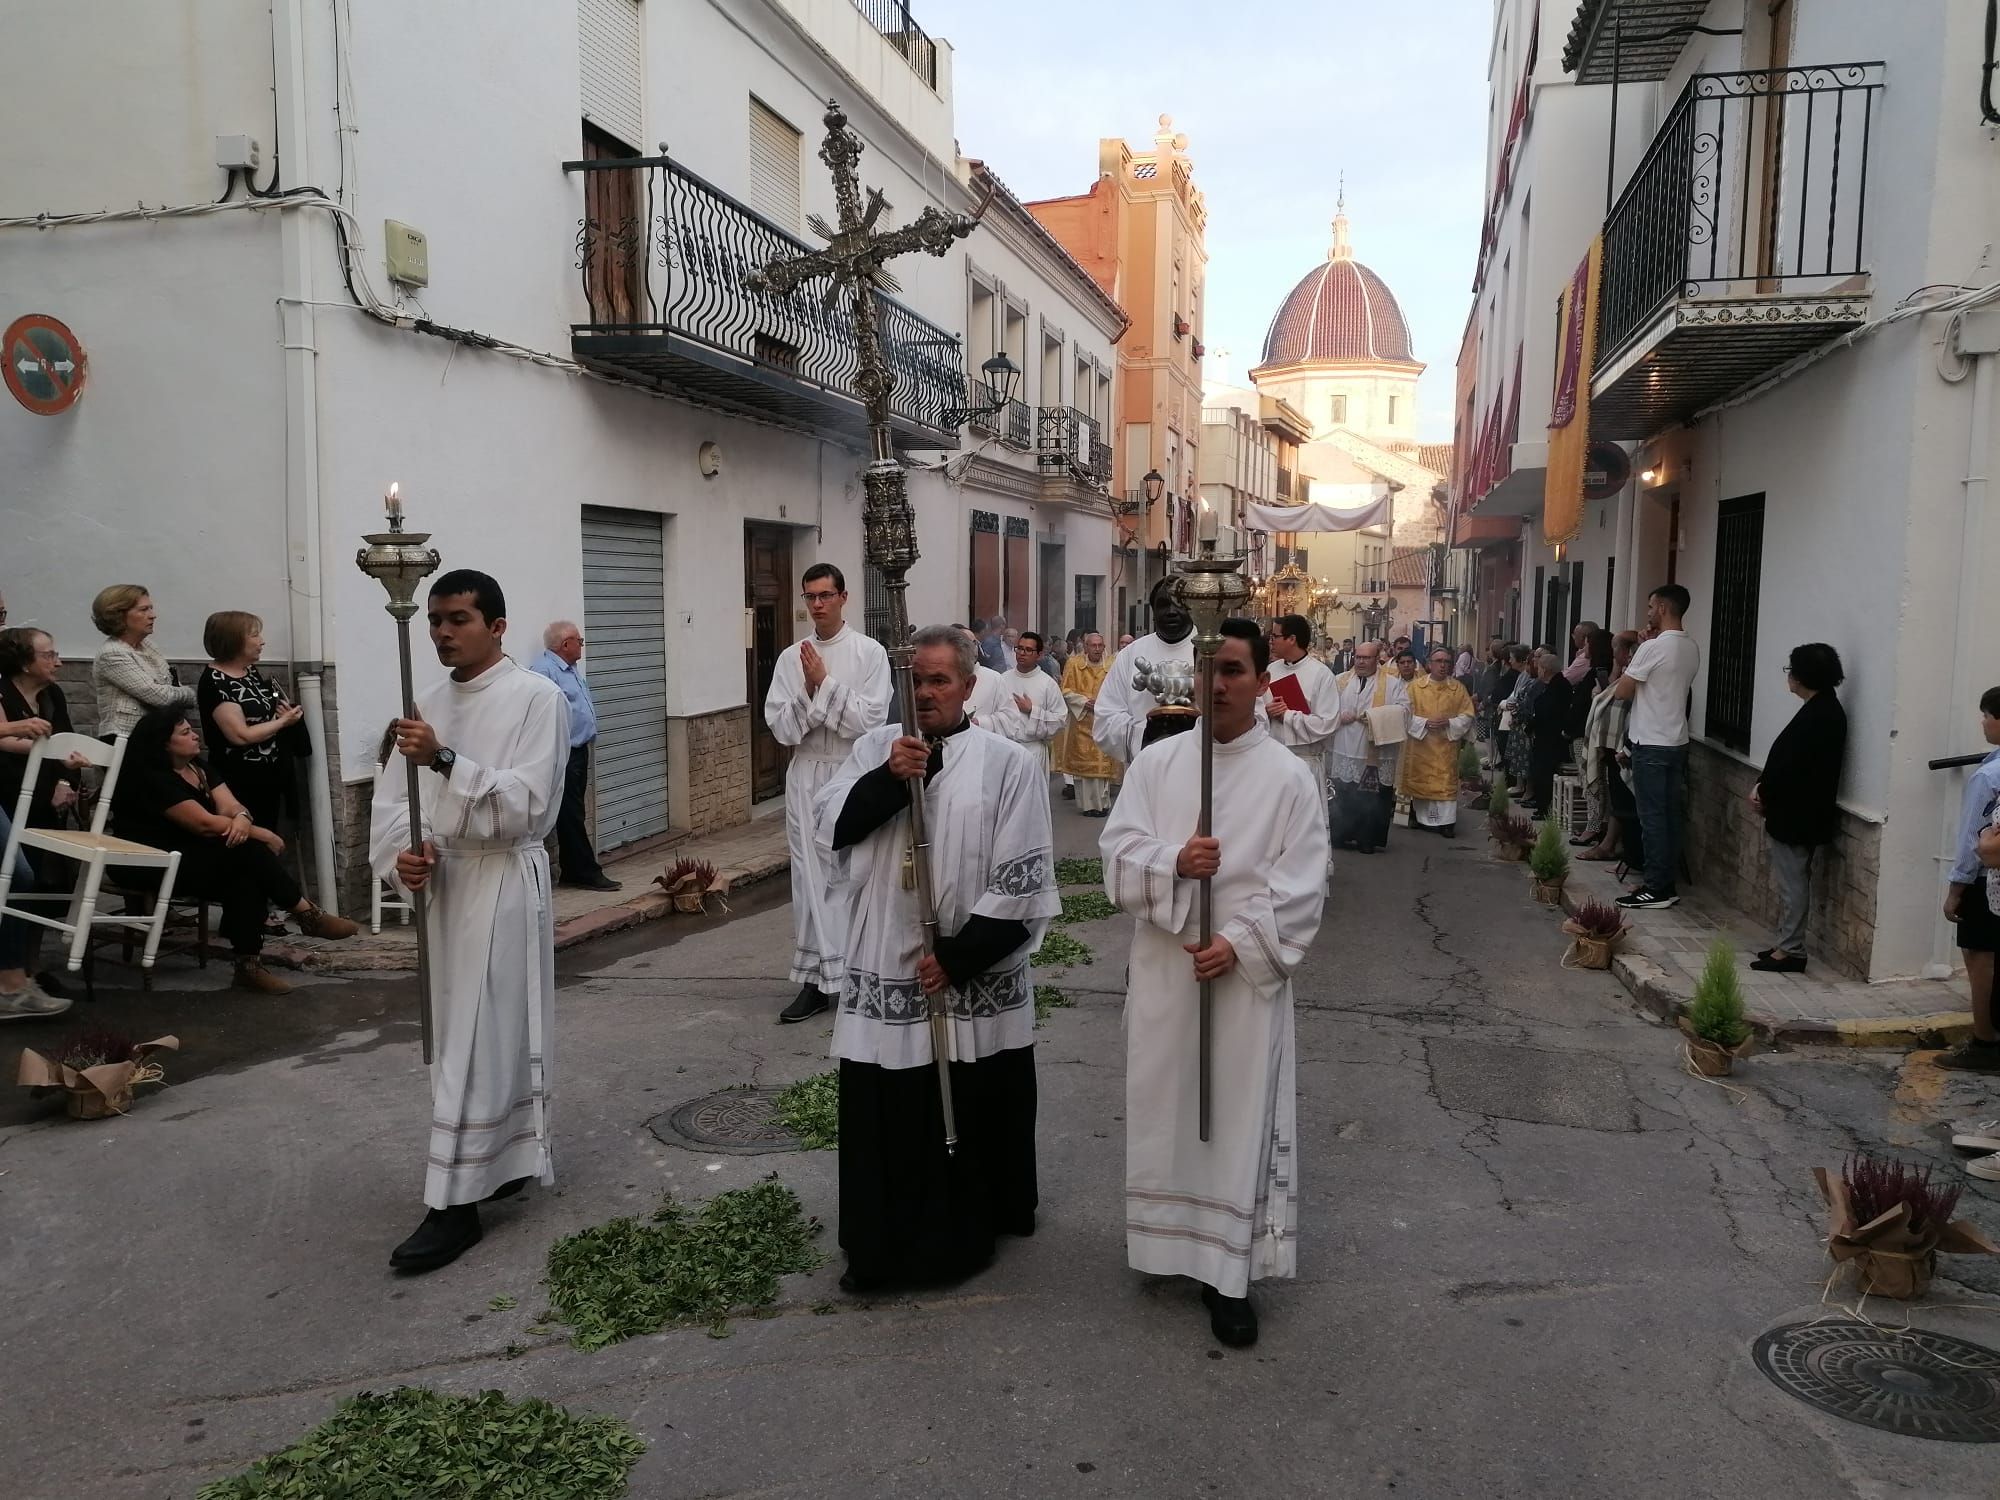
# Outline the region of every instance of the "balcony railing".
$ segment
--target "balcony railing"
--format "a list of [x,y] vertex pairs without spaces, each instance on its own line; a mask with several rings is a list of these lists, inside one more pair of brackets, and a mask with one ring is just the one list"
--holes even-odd
[[1004,419],[1004,429],[1000,435],[1008,445],[1025,452],[1034,446],[1034,432],[1035,420],[1032,408],[1019,400],[1009,401],[1002,415]]
[[1818,294],[1864,272],[1869,145],[1882,64],[1855,64],[1693,76],[1605,222],[1598,350],[1600,368],[1678,298]]
[[1089,480],[1101,483],[1108,481],[1111,469],[1110,447],[1102,439],[1102,427],[1092,418],[1072,407],[1043,407],[1038,409],[1038,460],[1044,470],[1067,470]]
[[[578,362],[625,377],[827,434],[865,435],[866,417],[854,383],[859,366],[850,304],[844,295],[827,302],[823,277],[784,294],[750,292],[743,278],[773,259],[808,251],[807,244],[678,163],[663,156],[567,162],[564,170],[585,173],[585,205],[574,243],[590,320],[571,329]],[[894,298],[877,294],[877,326],[884,354],[896,378],[889,405],[900,446],[956,448],[959,438],[945,417],[966,404],[967,383],[960,340]]]
[[1280,501],[1289,503],[1292,497],[1293,483],[1293,470],[1281,466],[1277,471],[1276,486],[1277,497]]
[[976,376],[967,379],[968,407],[972,414],[968,418],[968,426],[975,435],[991,438],[1002,437],[1006,418],[1005,408],[999,404],[998,393],[992,385]]
[[903,56],[929,87],[935,90],[937,85],[937,45],[912,18],[907,0],[855,0],[856,6],[878,33]]

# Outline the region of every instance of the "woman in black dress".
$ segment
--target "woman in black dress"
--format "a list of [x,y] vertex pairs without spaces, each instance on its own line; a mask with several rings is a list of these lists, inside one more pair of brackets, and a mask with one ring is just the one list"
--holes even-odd
[[113,796],[118,836],[183,854],[175,891],[201,896],[223,907],[219,930],[235,952],[237,985],[266,994],[287,994],[292,987],[263,968],[261,956],[267,902],[286,911],[306,935],[331,939],[350,937],[359,929],[353,921],[326,914],[308,900],[279,857],[285,848],[279,835],[259,825],[225,783],[210,776],[196,732],[177,709],[150,709],[132,730]]
[[221,611],[208,617],[202,640],[212,660],[202,673],[196,692],[204,736],[219,780],[226,784],[262,828],[275,829],[283,816],[296,811],[293,763],[286,732],[304,716],[257,667],[264,647],[261,618],[245,611]]
[[1809,643],[1793,649],[1787,665],[1787,686],[1803,702],[1768,750],[1764,768],[1750,795],[1751,807],[1765,818],[1771,869],[1780,896],[1780,929],[1774,946],[1757,954],[1752,969],[1798,973],[1806,968],[1805,935],[1810,899],[1811,871],[1816,849],[1837,839],[1840,823],[1837,799],[1847,738],[1847,717],[1834,691],[1845,678],[1836,649],[1824,643]]
[[[40,723],[43,727],[36,736],[74,732],[65,696],[55,679],[62,662],[50,634],[30,626],[0,631],[0,723]],[[45,758],[31,805],[27,826],[42,828],[58,827],[64,813],[75,804],[81,785],[81,758],[73,766]],[[33,738],[0,738],[0,807],[11,816],[16,809]]]

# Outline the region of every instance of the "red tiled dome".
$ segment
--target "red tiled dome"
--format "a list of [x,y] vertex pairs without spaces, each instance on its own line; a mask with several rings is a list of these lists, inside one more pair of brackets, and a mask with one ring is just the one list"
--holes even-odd
[[1336,221],[1335,247],[1328,261],[1308,272],[1288,295],[1272,321],[1264,345],[1262,362],[1268,366],[1311,360],[1373,360],[1418,363],[1412,351],[1407,323],[1391,291],[1376,273],[1350,256],[1344,215]]

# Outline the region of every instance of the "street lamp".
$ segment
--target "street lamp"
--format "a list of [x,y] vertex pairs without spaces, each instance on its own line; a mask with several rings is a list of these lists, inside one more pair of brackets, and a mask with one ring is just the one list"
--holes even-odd
[[977,419],[992,416],[1005,409],[1012,401],[1021,373],[1004,351],[988,359],[980,367],[988,393],[992,398],[991,403],[950,410],[945,413],[947,427],[956,427]]
[[1165,487],[1165,479],[1157,469],[1151,469],[1142,477],[1141,488],[1144,501],[1149,509],[1161,498]]

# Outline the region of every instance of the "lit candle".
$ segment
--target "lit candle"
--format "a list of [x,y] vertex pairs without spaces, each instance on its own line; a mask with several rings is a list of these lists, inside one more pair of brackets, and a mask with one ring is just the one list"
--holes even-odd
[[400,520],[402,516],[402,506],[399,494],[399,484],[392,482],[384,498],[385,513],[393,520]]

